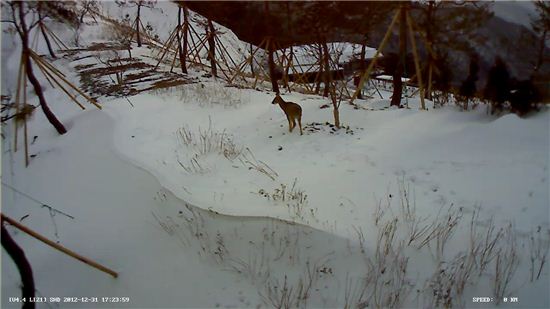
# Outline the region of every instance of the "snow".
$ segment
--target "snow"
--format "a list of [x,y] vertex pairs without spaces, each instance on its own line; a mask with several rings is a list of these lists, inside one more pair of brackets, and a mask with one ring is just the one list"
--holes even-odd
[[[117,151],[137,164],[146,168],[158,178],[162,184],[183,199],[206,208],[233,215],[274,216],[281,219],[296,220],[323,230],[337,220],[339,228],[329,231],[349,237],[349,226],[358,224],[372,213],[372,208],[364,206],[373,202],[373,196],[385,194],[389,185],[395,191],[395,181],[402,176],[416,188],[419,211],[439,208],[443,204],[452,204],[469,209],[479,202],[488,214],[500,213],[518,223],[548,224],[548,194],[546,178],[548,163],[548,113],[543,113],[525,121],[512,114],[497,119],[486,115],[482,108],[468,113],[460,113],[453,107],[419,113],[415,100],[410,102],[411,109],[370,111],[356,110],[344,104],[341,111],[341,120],[354,131],[354,135],[305,132],[304,136],[287,132],[287,124],[281,109],[270,104],[273,94],[243,89],[239,95],[247,103],[236,108],[219,107],[214,104],[205,108],[181,98],[176,89],[175,94],[153,94],[133,98],[134,109],[125,117],[127,106],[122,103],[109,110],[118,121],[114,134]],[[184,125],[191,130],[207,129],[210,121],[217,130],[233,135],[236,144],[250,149],[257,159],[267,163],[280,176],[274,181],[260,173],[252,173],[237,160],[231,161],[219,156],[205,174],[191,175],[178,166],[178,156],[188,150],[177,142],[176,131]],[[296,177],[298,186],[308,194],[309,204],[302,219],[256,194],[261,189],[272,192],[283,183],[289,187]],[[332,121],[331,109],[319,109],[320,105],[330,103],[327,99],[293,93],[282,98],[301,104],[303,109],[303,124]],[[204,88],[213,96],[222,85],[213,84]],[[518,204],[529,208],[518,213]]]
[[[301,284],[313,283],[307,299],[293,307],[343,307],[360,299],[361,282],[368,279],[369,306],[384,306],[383,297],[394,290],[404,292],[397,307],[432,307],[434,294],[427,280],[435,280],[438,269],[452,266],[470,246],[471,216],[478,215],[472,224],[483,233],[492,225],[505,232],[511,221],[516,241],[508,243],[519,253],[520,265],[505,295],[518,297],[520,307],[549,307],[548,290],[550,274],[546,265],[539,280],[529,282],[530,235],[540,235],[543,244],[548,241],[550,196],[548,173],[550,141],[550,112],[546,109],[522,119],[512,114],[492,116],[483,105],[465,112],[451,104],[435,109],[427,102],[428,111],[419,110],[418,96],[405,100],[409,108],[388,108],[390,94],[382,89],[383,99],[356,100],[356,107],[343,102],[340,107],[341,130],[333,129],[332,105],[327,98],[297,93],[282,93],[283,99],[302,105],[304,136],[297,129],[290,133],[284,112],[272,102],[274,95],[271,91],[227,87],[222,81],[201,77],[199,82],[118,99],[102,98],[103,111],[90,107],[83,112],[58,91],[45,85],[45,93],[53,110],[70,131],[59,137],[40,111],[29,121],[30,136],[38,136],[30,146],[31,164],[25,169],[22,151],[13,152],[13,123],[3,126],[2,165],[2,213],[18,220],[29,214],[21,223],[65,246],[120,273],[117,280],[52,249],[9,226],[8,230],[30,259],[37,286],[37,296],[52,297],[58,296],[129,297],[130,303],[48,303],[37,307],[225,307],[240,308],[277,306],[276,299],[286,282],[296,291]],[[421,248],[416,241],[406,245],[410,220],[403,211],[404,189],[418,219],[446,223],[447,215],[463,217],[440,255],[436,249],[436,240]],[[474,274],[462,295],[453,294],[464,307],[496,305],[472,303],[472,297],[493,297],[495,258],[481,275]],[[2,308],[18,308],[7,297],[20,295],[19,274],[4,250],[2,254]],[[3,36],[2,89],[13,89],[13,81],[6,75],[17,71],[18,50]],[[390,253],[379,259],[384,229],[397,218],[396,240],[389,242]],[[62,58],[54,62],[74,82],[79,81],[72,67],[94,60],[89,58],[74,62]],[[81,33],[82,43],[104,39],[97,26],[89,25]],[[158,3],[164,8],[161,17],[143,15],[164,30],[170,3]],[[6,184],[74,218],[53,212],[10,189]],[[408,265],[403,282],[394,279],[400,276],[399,263]],[[150,52],[145,47],[131,52],[137,58]],[[230,32],[222,40],[236,40]],[[505,253],[507,242],[498,243]]]

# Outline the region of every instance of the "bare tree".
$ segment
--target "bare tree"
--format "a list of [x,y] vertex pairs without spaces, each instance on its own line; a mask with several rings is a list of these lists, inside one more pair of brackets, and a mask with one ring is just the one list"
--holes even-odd
[[427,86],[428,88],[425,94],[426,99],[431,99],[431,86],[434,81],[440,86],[450,80],[448,75],[447,68],[441,67],[444,63],[448,62],[448,50],[462,51],[469,55],[473,54],[474,51],[472,45],[475,42],[482,42],[482,38],[477,34],[477,30],[487,22],[492,15],[490,8],[491,2],[471,1],[420,1],[412,7],[412,13],[418,16],[415,20],[416,24],[421,32],[427,49],[426,54],[427,60],[423,71],[428,75],[424,80],[428,81]]
[[80,9],[78,11],[80,24],[84,23],[84,18],[86,15],[90,15],[97,24],[97,21],[94,14],[95,12],[99,11],[99,2],[96,0],[83,0],[85,1],[80,1],[80,5],[81,5]]
[[[187,74],[186,59],[187,55],[188,43],[188,25],[189,16],[188,18],[189,13],[187,8],[180,6],[178,12],[178,29],[177,33],[178,49],[180,64],[182,71],[182,73]],[[183,10],[184,16],[184,21],[182,26],[181,22],[181,14]],[[180,34],[180,32],[183,36],[183,43]]]
[[217,78],[217,70],[215,56],[216,51],[215,48],[215,39],[216,31],[211,20],[209,19],[208,18],[205,31],[206,33],[208,44],[208,57],[206,57],[210,60],[212,76]]
[[[9,4],[12,16],[10,21],[14,26],[20,37],[22,45],[22,56],[21,61],[25,64],[24,70],[30,83],[31,83],[38,98],[41,107],[47,119],[55,128],[59,134],[65,134],[67,130],[50,109],[44,96],[42,88],[38,80],[34,74],[30,53],[32,52],[29,46],[29,34],[32,29],[37,26],[40,20],[32,22],[28,27],[27,25],[26,18],[28,13],[32,12],[32,3],[12,1]],[[15,17],[17,13],[19,17]]]
[[535,72],[537,72],[546,60],[544,51],[545,51],[546,44],[549,38],[548,34],[550,31],[550,2],[539,0],[534,3],[536,7],[536,10],[538,15],[535,20],[532,21],[532,26],[535,31],[539,36],[539,48],[536,65],[535,66]]
[[404,73],[404,69],[406,64],[407,30],[407,26],[406,22],[408,6],[409,5],[404,4],[400,7],[399,18],[399,52],[398,61],[395,69],[393,73],[393,93],[390,106],[400,106],[402,94],[402,77]]
[[[2,246],[8,254],[12,259],[16,265],[20,274],[22,283],[22,298],[28,300],[35,296],[35,288],[33,275],[31,266],[23,251],[12,238],[7,231],[2,220],[1,225],[1,240]],[[23,303],[22,308],[35,308],[34,302],[28,301]]]
[[136,34],[137,47],[141,47],[142,45],[140,32],[141,16],[141,8],[143,7],[153,9],[156,4],[157,0],[117,0],[116,3],[120,6],[125,6],[130,8],[134,7],[137,8],[136,18],[134,22]]

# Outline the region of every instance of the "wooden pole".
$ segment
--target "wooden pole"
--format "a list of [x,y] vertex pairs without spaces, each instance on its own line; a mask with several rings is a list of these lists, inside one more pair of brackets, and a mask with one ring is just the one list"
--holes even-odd
[[14,220],[2,214],[1,215],[1,219],[6,222],[33,237],[54,248],[88,265],[106,273],[116,278],[118,277],[118,274],[114,271],[93,261],[74,252],[52,241]]
[[176,35],[177,27],[176,27],[169,37],[169,38],[166,42],[161,49],[161,50],[157,56],[158,58],[158,55],[162,54],[159,59],[157,65],[156,63],[155,69],[158,68],[158,67],[164,58],[166,54],[171,47],[173,43],[173,42],[176,38]]
[[350,101],[350,103],[354,103],[353,102],[357,97],[359,92],[362,88],[363,86],[365,81],[369,78],[371,71],[374,67],[374,65],[376,62],[377,58],[381,51],[385,46],[391,34],[393,28],[400,14],[399,10],[397,10],[395,15],[380,45],[375,54],[366,71],[362,76],[356,90],[353,95]]
[[164,43],[160,42],[160,48],[157,54],[154,56],[153,57],[158,59],[165,51],[168,45],[171,41],[173,37],[176,34],[177,26],[170,34],[166,41]]
[[409,30],[409,34],[411,41],[412,48],[414,59],[416,70],[417,78],[418,80],[420,93],[421,107],[422,110],[425,110],[424,92],[422,80],[422,76],[420,66],[419,58],[413,31],[410,16],[407,10],[407,14],[406,18]]
[[217,43],[217,44],[220,48],[220,54],[222,57],[228,69],[230,68],[230,64],[228,60],[227,60],[228,58],[231,62],[231,66],[236,66],[237,65],[230,53],[227,51],[227,47],[222,43],[218,36],[216,36],[214,37]]
[[[19,114],[20,110],[20,98],[22,79],[26,79],[24,69],[24,63],[25,59],[22,54],[20,62],[20,69],[18,75],[17,81],[16,98],[15,102],[16,110],[16,114]],[[15,118],[14,121],[14,152],[17,152],[18,129],[17,122],[17,118]]]
[[183,38],[183,42],[182,51],[183,57],[182,57],[184,62],[181,67],[185,67],[185,73],[187,73],[187,66],[186,62],[188,55],[188,41],[189,23],[188,19],[189,19],[188,15],[189,15],[188,11],[186,7],[182,8],[184,15],[184,21],[182,31]]
[[217,73],[217,66],[215,54],[216,54],[215,41],[214,37],[215,35],[215,29],[211,20],[209,18],[207,23],[206,30],[206,35],[208,39],[208,57],[210,61],[211,67],[211,73],[214,78],[216,78],[218,74]]
[[274,52],[275,46],[271,38],[268,38],[267,41],[268,62],[269,66],[269,77],[271,81],[272,86],[272,90],[276,93],[279,93],[279,89],[276,76],[275,77],[275,73]]
[[63,47],[65,49],[69,49],[55,33],[48,28],[46,27],[48,26],[43,25],[45,30],[52,36],[53,40],[58,46],[59,47]]
[[170,70],[171,74],[173,71],[173,70],[177,56],[178,56],[178,52],[174,52],[173,61],[172,59]]
[[48,75],[46,73],[43,68],[40,65],[38,66],[40,70],[43,74],[43,75],[50,85],[51,87],[55,89],[56,88],[55,86]]
[[180,33],[182,32],[181,17],[182,8],[180,7],[179,6],[178,13],[178,21],[177,32],[178,50],[180,65],[183,74],[187,74],[188,72],[187,71],[185,58],[182,47],[182,42]]
[[[25,114],[23,119],[24,123],[23,122],[24,130],[24,142],[25,162],[25,167],[28,167],[29,163],[28,144],[28,143],[27,120],[30,115],[29,114]],[[24,79],[23,84],[23,104],[27,104],[26,92],[27,86],[27,79]]]
[[[189,40],[191,43],[191,45],[188,44],[190,48],[188,53],[187,54],[189,59],[195,63],[198,62],[195,60],[196,56],[193,56],[191,52],[193,47],[197,48],[196,47],[197,45],[194,38],[193,33],[197,34],[196,33],[196,32],[190,23],[188,25],[188,30]],[[200,60],[200,56],[199,58],[199,63],[202,64],[202,63]]]
[[77,101],[76,97],[74,96],[70,93],[62,86],[60,82],[55,79],[56,78],[52,76],[40,62],[37,62],[37,66],[46,77],[46,78],[50,77],[61,89],[66,94],[71,98],[73,102],[77,104],[82,110],[85,110],[85,107]]
[[[190,50],[189,55],[192,55],[195,62],[198,60],[198,62],[202,64],[200,53],[206,46],[204,43],[206,42],[208,37],[206,36],[198,41],[198,45],[194,40],[192,35],[191,37],[193,45],[193,48]],[[199,36],[198,39],[200,38]]]
[[[77,87],[73,85],[73,84],[63,77],[61,72],[59,71],[54,67],[53,66],[51,70],[50,71],[60,78],[65,83],[76,91],[81,95],[88,101],[99,109],[103,109],[102,108],[97,102],[82,91]],[[30,54],[33,59],[37,62],[41,62],[43,64],[48,64],[37,55],[34,52],[30,51]]]
[[[66,75],[58,70],[51,64],[48,62],[44,60],[34,52],[35,51],[30,50],[31,54],[31,58],[36,60],[34,61],[39,61],[45,65],[46,67],[50,69],[50,71],[57,71],[57,73],[64,77],[66,77]],[[38,59],[35,59],[36,57]]]
[[[265,42],[265,38],[264,38],[259,45],[255,50],[251,52],[250,56],[242,62],[241,63],[241,64],[236,67],[237,71],[234,75],[230,80],[229,83],[231,83],[238,73],[242,73],[242,71],[247,63],[250,61],[251,69],[253,66],[253,59],[254,55],[261,47],[264,43]],[[254,75],[254,70],[252,70],[252,74]]]
[[[45,30],[42,21],[40,21],[39,24],[39,28],[43,36],[47,46],[49,52],[51,57],[53,58],[57,58],[54,52],[49,38],[46,31]],[[40,19],[42,18],[41,15],[40,10],[38,14]],[[38,34],[38,29],[37,32]]]

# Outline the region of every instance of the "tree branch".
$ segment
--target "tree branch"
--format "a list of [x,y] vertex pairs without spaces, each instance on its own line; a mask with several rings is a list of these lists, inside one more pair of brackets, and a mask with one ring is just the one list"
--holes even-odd
[[9,2],[9,3],[11,10],[13,22],[20,36],[24,35],[23,34],[18,24],[17,25],[17,21],[15,13],[15,3],[13,2]]

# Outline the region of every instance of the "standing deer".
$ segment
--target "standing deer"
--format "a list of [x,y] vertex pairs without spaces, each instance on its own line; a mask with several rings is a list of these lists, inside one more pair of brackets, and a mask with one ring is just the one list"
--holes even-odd
[[302,112],[302,108],[298,104],[291,102],[287,102],[283,100],[279,93],[277,93],[271,104],[278,104],[286,115],[289,123],[289,132],[293,132],[292,131],[296,125],[295,120],[298,120],[300,131],[300,135],[303,135],[301,121]]

